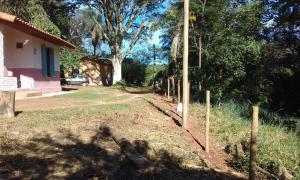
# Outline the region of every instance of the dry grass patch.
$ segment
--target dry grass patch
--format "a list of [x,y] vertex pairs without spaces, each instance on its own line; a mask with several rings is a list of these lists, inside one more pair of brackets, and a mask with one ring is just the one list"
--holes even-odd
[[[88,105],[82,104],[81,106],[60,108],[49,110],[37,111],[29,111],[23,112],[13,119],[0,119],[0,179],[15,178],[55,179],[66,178],[88,178],[97,177],[101,179],[108,177],[111,179],[119,179],[125,177],[143,179],[177,177],[177,179],[188,177],[197,179],[212,172],[201,172],[188,168],[189,166],[204,165],[197,151],[191,147],[187,141],[183,136],[181,128],[171,124],[170,119],[159,112],[141,98],[128,99],[128,102],[119,104],[115,103],[99,105]],[[99,130],[99,125],[103,122],[107,123],[110,127],[118,129],[121,133],[128,141],[130,146],[154,162],[156,166],[156,170],[152,172],[146,169],[137,170],[128,160],[123,154],[119,146],[108,137],[104,137]],[[63,101],[68,101],[68,97],[60,97]],[[96,88],[91,90],[96,92]]]

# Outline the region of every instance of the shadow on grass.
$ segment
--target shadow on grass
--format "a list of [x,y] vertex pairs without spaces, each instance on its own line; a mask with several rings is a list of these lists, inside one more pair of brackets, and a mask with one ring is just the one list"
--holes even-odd
[[77,88],[73,88],[64,86],[63,88],[62,86],[62,91],[68,92],[69,91],[77,91],[78,89]]
[[[66,130],[62,130],[58,133],[54,135],[44,133],[34,137],[29,142],[18,142],[14,150],[9,150],[4,154],[0,154],[0,179],[95,179],[160,179],[238,179],[227,174],[217,172],[213,170],[194,169],[190,168],[184,168],[180,165],[182,161],[179,157],[174,156],[165,150],[161,150],[153,155],[149,155],[150,148],[147,141],[142,140],[131,142],[122,137],[124,144],[119,146],[113,141],[108,129],[104,131],[100,130],[87,142],[82,141],[79,137]],[[126,158],[123,152],[125,148],[132,150],[149,159],[152,165],[147,165],[141,169]]]
[[167,116],[169,116],[174,122],[178,127],[182,127],[181,121],[182,121],[180,116],[178,114],[171,110],[166,110],[162,107],[161,107],[157,104],[156,104],[153,102],[145,98],[141,98],[144,100],[159,111],[166,115]]
[[130,90],[126,88],[122,89],[122,90],[130,94],[149,94],[155,92],[151,89],[140,88],[130,89]]
[[15,111],[15,117],[16,117],[24,112],[22,111]]

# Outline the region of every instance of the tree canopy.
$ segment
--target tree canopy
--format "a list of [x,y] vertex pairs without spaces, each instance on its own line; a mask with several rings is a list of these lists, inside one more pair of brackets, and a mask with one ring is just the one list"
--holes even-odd
[[[242,101],[248,101],[270,107],[274,108],[274,110],[285,109],[289,106],[293,106],[288,109],[294,111],[300,108],[300,101],[291,103],[289,102],[288,98],[299,97],[299,76],[299,20],[299,4],[294,1],[249,1],[214,0],[210,1],[202,0],[191,0],[190,5],[190,33],[189,78],[194,86],[194,92],[201,84],[202,91],[209,89],[213,92],[215,102],[220,102],[232,98]],[[181,1],[175,1],[173,5],[165,15],[163,26],[167,31],[164,36],[164,47],[169,49],[172,69],[169,73],[181,78],[182,48],[181,38],[182,34],[182,17],[183,5]],[[176,58],[174,58],[174,47],[176,50]]]

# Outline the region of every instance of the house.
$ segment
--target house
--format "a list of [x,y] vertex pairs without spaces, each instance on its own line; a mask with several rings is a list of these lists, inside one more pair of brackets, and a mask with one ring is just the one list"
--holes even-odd
[[107,59],[108,58],[96,57],[82,57],[80,61],[80,67],[79,71],[81,75],[83,75],[89,79],[89,84],[92,85],[102,85],[107,86],[112,84],[112,69],[113,69],[111,60]]
[[63,46],[75,49],[74,45],[64,40],[35,27],[31,24],[13,15],[0,12],[0,90],[33,91],[40,91],[43,93],[56,92],[61,91],[60,78],[60,63],[59,56],[60,46]]

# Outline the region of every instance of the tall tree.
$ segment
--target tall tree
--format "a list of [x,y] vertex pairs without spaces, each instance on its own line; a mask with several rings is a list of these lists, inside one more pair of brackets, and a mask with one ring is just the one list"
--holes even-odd
[[269,72],[267,77],[272,83],[271,97],[270,105],[273,110],[283,113],[295,113],[300,116],[300,99],[296,97],[300,97],[300,86],[298,82],[300,81],[300,24],[300,2],[293,0],[280,0],[276,1],[266,0],[262,1],[267,11],[263,19],[266,25],[264,29],[265,40],[268,42],[264,48],[265,71]]
[[[190,32],[189,79],[193,85],[199,85],[199,80],[205,89],[213,89],[214,100],[221,101],[221,98],[232,96],[236,97],[241,96],[245,99],[250,99],[254,101],[261,101],[261,95],[265,96],[267,92],[261,91],[261,85],[262,81],[259,77],[261,61],[261,50],[262,42],[258,37],[262,28],[261,17],[263,13],[263,9],[260,3],[255,2],[245,3],[239,1],[221,0],[213,0],[207,1],[191,0],[190,7]],[[171,36],[165,37],[168,39],[169,45],[175,47],[174,39],[177,39],[176,30],[178,23],[182,22],[182,18],[178,18],[182,12],[182,1],[177,1],[177,8],[171,8],[166,17],[167,23],[163,25]],[[182,63],[182,58],[177,58],[177,64]],[[176,71],[180,79],[181,78],[180,69]],[[256,99],[250,95],[258,95]],[[253,71],[257,72],[254,77]]]
[[42,5],[42,1],[40,0],[30,0],[28,3],[26,8],[29,14],[30,14],[30,18],[29,19],[31,23],[37,27],[46,31],[56,36],[60,37],[61,33],[59,28],[50,20],[48,15],[43,6]]
[[119,82],[122,78],[122,69],[121,67],[123,59],[129,55],[130,55],[132,49],[139,40],[156,25],[159,20],[159,16],[161,12],[161,8],[162,4],[165,0],[142,0],[138,1],[134,0],[81,0],[81,1],[101,15],[101,19],[103,23],[97,21],[99,28],[103,35],[104,40],[106,41],[110,48],[113,55],[112,61],[114,70],[113,71],[113,83]]

